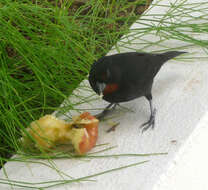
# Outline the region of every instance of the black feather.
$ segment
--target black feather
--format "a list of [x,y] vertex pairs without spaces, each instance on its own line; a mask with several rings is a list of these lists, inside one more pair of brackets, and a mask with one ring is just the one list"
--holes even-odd
[[[165,53],[159,54],[155,54],[132,52],[124,53],[107,56],[103,57],[97,61],[92,65],[91,70],[89,76],[89,81],[92,88],[97,92],[95,85],[96,81],[108,83],[118,83],[119,87],[118,91],[107,95],[102,98],[108,102],[115,103],[128,101],[138,97],[145,96],[151,93],[152,86],[153,80],[163,64],[167,61],[177,56],[186,52],[169,51]],[[101,75],[106,72],[107,68],[111,72],[112,78],[107,81],[102,81]]]
[[160,54],[142,53],[134,52],[124,53],[107,56],[103,57],[94,63],[91,68],[89,75],[89,82],[93,90],[97,93],[99,93],[99,89],[97,88],[97,84],[101,83],[105,83],[107,87],[116,85],[116,90],[111,90],[106,93],[106,88],[103,92],[103,99],[111,103],[100,115],[105,115],[109,107],[118,103],[132,100],[139,97],[144,96],[147,98],[150,104],[150,110],[151,112],[150,119],[142,125],[144,131],[150,127],[154,128],[155,120],[155,116],[156,110],[153,106],[152,101],[152,94],[151,92],[154,78],[159,71],[163,64],[167,61],[186,52],[171,51]]

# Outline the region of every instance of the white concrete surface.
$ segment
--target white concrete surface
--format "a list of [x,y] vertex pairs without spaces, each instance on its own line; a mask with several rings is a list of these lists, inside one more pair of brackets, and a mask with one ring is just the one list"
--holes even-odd
[[208,158],[207,140],[208,128],[208,111],[200,121],[196,128],[182,147],[175,157],[174,161],[170,165],[168,171],[163,174],[161,178],[155,186],[154,190],[178,190],[182,189],[195,190],[204,190],[208,189],[207,176],[208,166],[207,162]]
[[[202,184],[205,184],[205,169],[207,155],[204,151],[208,142],[206,138],[208,121],[208,114],[204,115],[208,110],[208,64],[200,59],[190,62],[178,61],[172,60],[165,64],[155,79],[153,90],[154,103],[157,108],[156,123],[155,131],[150,130],[142,134],[139,126],[149,118],[149,108],[148,103],[144,98],[140,98],[122,105],[134,111],[132,112],[126,111],[119,107],[114,114],[112,121],[121,122],[115,132],[105,133],[109,126],[108,122],[102,122],[99,127],[99,135],[98,144],[108,143],[112,146],[116,145],[117,147],[101,154],[140,153],[168,152],[168,155],[163,156],[143,158],[137,157],[113,158],[94,159],[88,162],[76,160],[63,159],[53,161],[57,168],[69,175],[75,178],[96,173],[128,164],[146,160],[152,160],[148,163],[94,178],[97,182],[86,182],[73,184],[65,186],[60,186],[52,188],[60,190],[64,189],[77,190],[96,190],[100,189],[111,190],[124,190],[129,189],[134,190],[138,189],[147,190],[172,190],[191,189],[204,190]],[[22,181],[35,182],[61,179],[68,177],[59,174],[54,170],[39,164],[10,162],[4,165],[9,179],[22,180]],[[81,108],[89,110],[92,108],[103,108],[107,103],[99,100],[80,105]],[[86,80],[81,85],[85,85],[86,89],[78,90],[75,92],[85,99],[92,99],[91,92]],[[177,47],[182,44],[178,41],[171,40],[163,46],[173,47]],[[203,52],[196,47],[187,50],[190,52],[198,52],[197,56],[204,56]],[[154,7],[146,14],[150,14],[165,11],[158,7]],[[143,37],[149,40],[157,40],[156,36],[152,35]],[[0,189],[9,190],[9,186],[0,185]],[[0,178],[4,178],[4,170],[0,170]],[[149,50],[158,50],[159,47],[153,46]],[[195,184],[191,186],[190,179],[195,179]],[[135,23],[131,28],[137,28],[141,26]],[[141,48],[138,39],[138,44],[130,46]],[[75,97],[69,97],[72,102],[76,101]],[[125,49],[120,48],[121,51],[130,51]],[[203,118],[202,123],[198,124],[201,118]],[[168,4],[166,0],[161,2]]]

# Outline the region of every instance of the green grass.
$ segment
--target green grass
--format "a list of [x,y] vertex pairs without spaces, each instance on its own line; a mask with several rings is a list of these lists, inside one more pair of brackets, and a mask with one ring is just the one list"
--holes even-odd
[[[27,127],[31,121],[35,120],[48,113],[52,113],[72,92],[86,76],[93,61],[102,55],[106,54],[122,35],[127,33],[130,20],[137,18],[133,11],[125,17],[120,17],[119,13],[124,12],[131,6],[135,7],[137,3],[126,3],[122,1],[118,3],[105,1],[91,1],[80,7],[75,12],[71,7],[74,1],[52,1],[52,3],[43,0],[30,3],[33,1],[6,1],[0,4],[0,68],[0,92],[0,137],[1,151],[0,155],[4,157],[12,154],[19,149],[18,139],[21,135],[20,131]],[[73,102],[69,106],[73,109]]]
[[70,179],[66,180],[67,179],[61,180],[57,180],[40,182],[36,183],[20,181],[3,179],[0,178],[0,183],[2,184],[11,185],[12,183],[12,187],[19,187],[31,189],[40,189],[40,190],[44,189],[48,189],[53,187],[57,187],[56,188],[61,185],[70,184],[80,182],[88,181],[92,178],[109,173],[124,169],[128,168],[133,167],[147,163],[150,160],[146,160],[144,161],[135,163],[120,167],[107,170],[87,176],[82,177],[74,179]]
[[[76,104],[81,104],[87,101],[92,101],[94,97],[83,100],[81,96],[79,102],[68,102],[64,107],[59,108],[60,104],[76,89],[82,80],[86,78],[92,63],[98,58],[106,54],[112,48],[122,52],[122,48],[133,51],[144,51],[161,52],[175,49],[187,51],[191,47],[199,47],[203,52],[207,53],[208,40],[199,38],[198,35],[208,35],[208,2],[190,4],[185,0],[177,0],[170,6],[165,14],[147,15],[138,20],[139,16],[135,14],[135,10],[140,4],[144,5],[146,1],[144,0],[132,2],[109,0],[92,0],[76,9],[73,8],[73,1],[56,0],[52,1],[43,0],[39,1],[16,0],[9,0],[5,1],[0,1],[0,116],[0,157],[1,163],[8,161],[15,161],[7,158],[18,152],[20,157],[19,161],[26,161],[31,158],[44,158],[49,160],[49,164],[54,165],[49,159],[67,157],[71,158],[69,154],[55,154],[55,157],[44,153],[39,155],[35,154],[20,154],[21,146],[19,142],[22,133],[31,121],[35,120],[44,115],[52,113],[56,110],[60,110],[62,114],[71,110],[76,109]],[[76,181],[62,181],[48,184],[48,186],[56,184],[71,183],[87,179],[98,174],[90,176],[82,177]],[[13,183],[19,185],[33,186],[34,184],[23,182],[7,181],[0,179],[0,183]],[[129,25],[136,20],[140,27],[133,30],[133,32],[129,33]],[[183,43],[174,47],[169,47],[167,41],[176,40]],[[196,57],[198,60],[197,53],[190,56],[185,57],[182,59],[189,61]],[[157,40],[152,41],[147,38],[148,34],[157,37]],[[86,158],[91,159],[97,158],[100,156],[92,155],[87,155]],[[106,155],[106,157],[125,157],[125,155]],[[162,8],[167,5],[161,3],[153,4]],[[121,37],[124,40],[117,45],[116,44]],[[136,154],[129,155],[127,152],[126,156],[139,156]],[[207,59],[207,54],[202,58]],[[106,173],[106,171],[99,174],[99,175]],[[115,171],[110,169],[108,172]],[[138,48],[132,48],[133,45]]]

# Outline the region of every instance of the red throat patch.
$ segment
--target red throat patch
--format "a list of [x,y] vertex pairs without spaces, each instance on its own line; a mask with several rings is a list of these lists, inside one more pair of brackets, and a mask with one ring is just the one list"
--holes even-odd
[[116,91],[118,88],[118,84],[110,84],[106,85],[106,86],[103,92],[103,95],[107,95],[112,93]]

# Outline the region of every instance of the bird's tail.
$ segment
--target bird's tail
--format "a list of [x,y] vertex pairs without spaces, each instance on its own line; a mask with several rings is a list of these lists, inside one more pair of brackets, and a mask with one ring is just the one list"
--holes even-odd
[[157,66],[153,67],[156,69],[154,69],[154,73],[153,76],[155,76],[158,72],[163,64],[170,59],[174,58],[175,57],[180,55],[181,54],[187,53],[188,52],[184,52],[180,51],[182,52],[176,51],[170,51],[160,54],[158,54],[158,57],[157,64],[158,62]]
[[187,53],[187,52],[180,51],[182,52],[176,51],[170,51],[168,52],[162,53],[162,55],[165,60],[166,61],[173,58],[182,54]]

